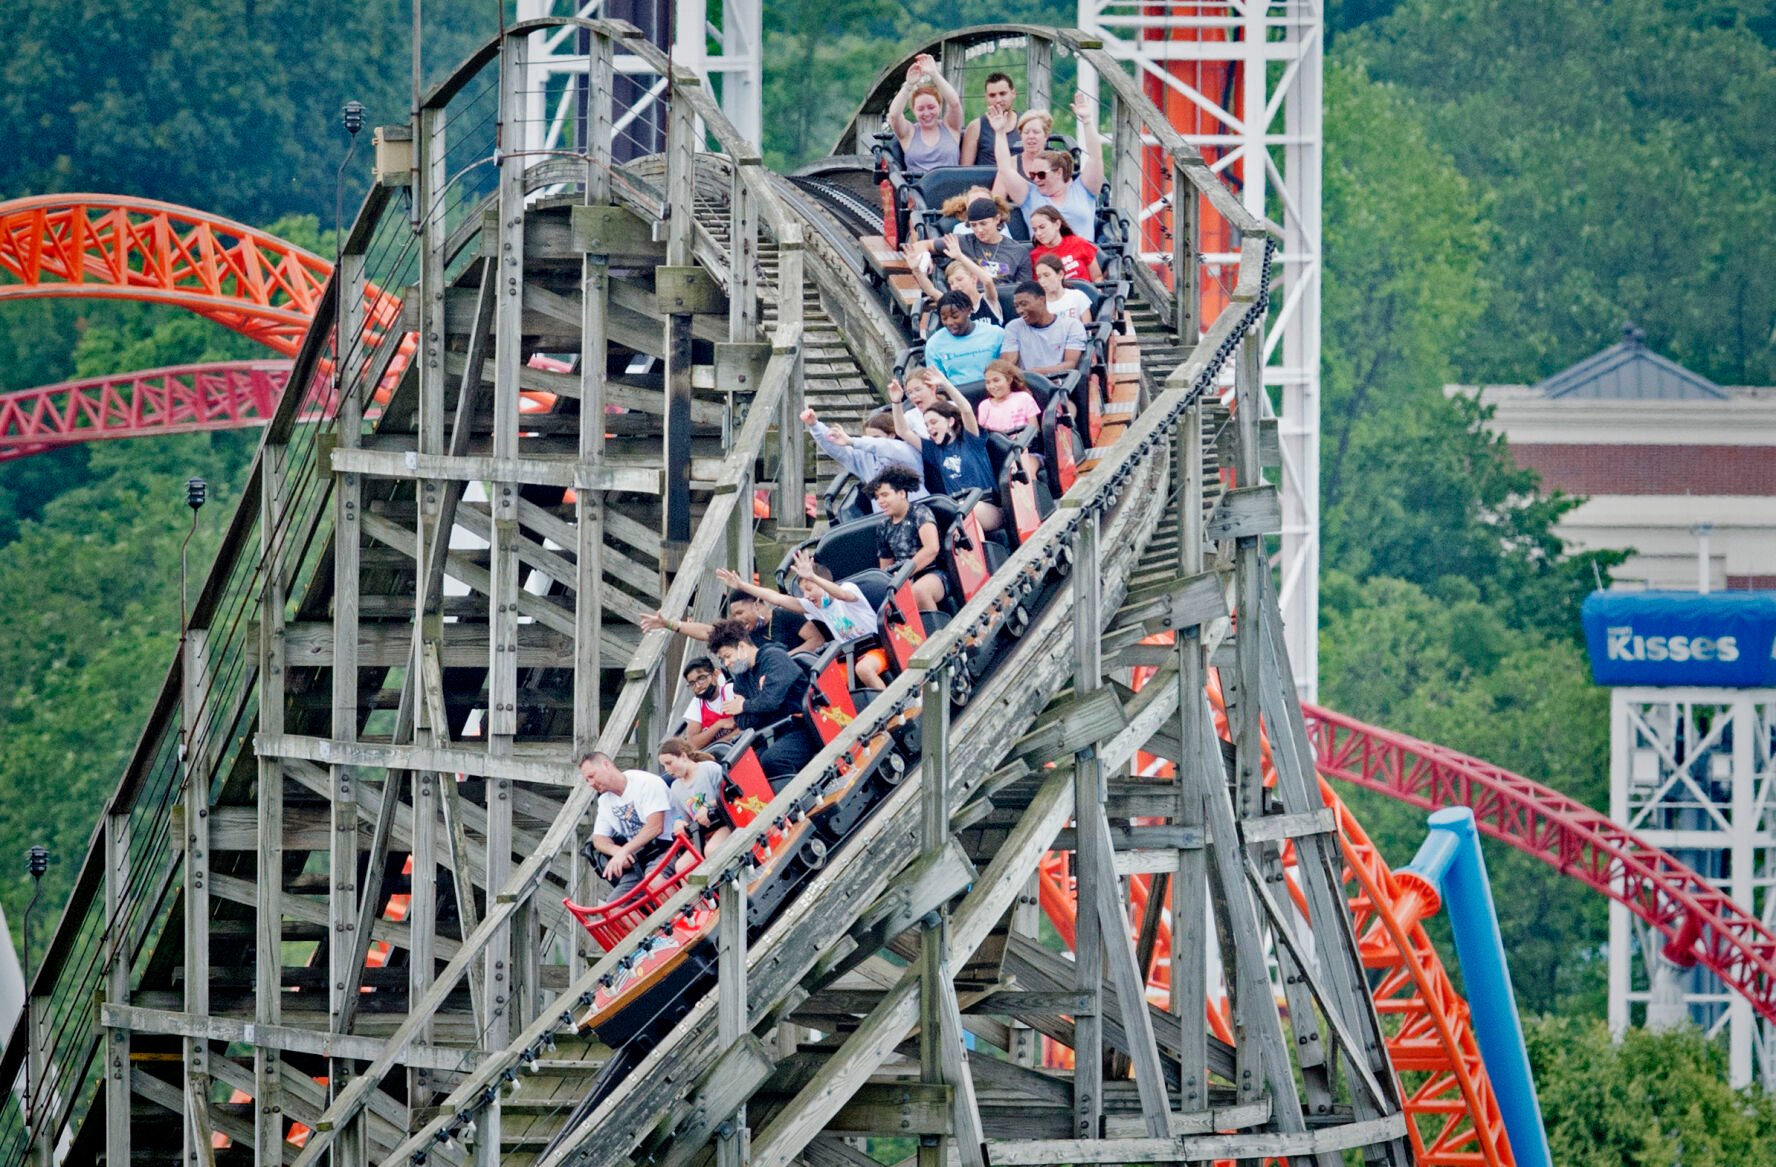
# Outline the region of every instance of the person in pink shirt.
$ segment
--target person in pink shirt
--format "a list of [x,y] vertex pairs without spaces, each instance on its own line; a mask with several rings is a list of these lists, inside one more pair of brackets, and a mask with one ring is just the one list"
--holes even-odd
[[[986,396],[975,409],[981,429],[1015,436],[1040,419],[1041,410],[1034,396],[1029,392],[1023,372],[1015,363],[999,358],[988,365],[984,377]],[[1033,455],[1025,453],[1025,467],[1033,476],[1040,465]]]
[[1014,364],[1001,358],[990,363],[985,370],[984,383],[987,395],[975,409],[981,429],[1012,435],[1019,433],[1029,424],[1040,417],[1040,408],[1029,390],[1022,371]]

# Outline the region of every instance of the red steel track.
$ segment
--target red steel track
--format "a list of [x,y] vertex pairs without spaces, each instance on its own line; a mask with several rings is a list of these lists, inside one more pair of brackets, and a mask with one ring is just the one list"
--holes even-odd
[[314,315],[333,264],[271,234],[222,218],[168,203],[110,195],[76,194],[28,197],[0,205],[0,299],[103,296],[170,304],[185,308],[262,343],[283,356],[293,356]]
[[1749,1002],[1761,1016],[1776,1021],[1776,933],[1670,854],[1645,842],[1604,815],[1548,787],[1485,762],[1308,705],[1304,710],[1320,773],[1429,809],[1456,806],[1471,807],[1482,831],[1581,881],[1625,906],[1667,939],[1665,955],[1681,966],[1703,965]]
[[268,422],[289,380],[291,362],[274,360],[225,362],[165,368],[115,376],[84,379],[0,395],[0,461],[12,460],[76,442],[151,434],[239,428]]

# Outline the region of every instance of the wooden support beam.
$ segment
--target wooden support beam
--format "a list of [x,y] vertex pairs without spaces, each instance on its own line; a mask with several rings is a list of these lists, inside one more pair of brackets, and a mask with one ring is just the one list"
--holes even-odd
[[254,737],[254,748],[261,755],[327,764],[334,763],[369,769],[420,770],[523,782],[573,789],[584,785],[567,763],[560,746],[545,746],[516,749],[510,757],[492,757],[484,749],[462,746],[442,748],[423,746],[341,741],[291,734],[273,736],[261,734]]
[[[753,1167],[785,1167],[894,1050],[919,1020],[918,967],[910,967],[838,1050],[754,1142]],[[978,882],[952,917],[950,953],[965,961],[1014,900],[1055,835],[1072,812],[1073,776],[1070,769],[1058,769],[1051,774]]]
[[1165,1138],[996,1142],[989,1145],[993,1162],[1000,1167],[1044,1167],[1048,1165],[1098,1163],[1205,1162],[1221,1160],[1255,1161],[1288,1157],[1334,1155],[1344,1151],[1403,1136],[1405,1128],[1404,1116],[1397,1114],[1389,1118],[1292,1132],[1256,1132],[1228,1135],[1210,1134]]
[[[100,1024],[108,1028],[218,1042],[256,1044],[261,1042],[281,1050],[337,1059],[368,1060],[383,1047],[379,1039],[348,1034],[337,1034],[287,1025],[269,1027],[215,1015],[203,1016],[151,1008],[106,1003],[101,1007]],[[484,1050],[408,1045],[403,1056],[411,1064],[419,1064],[433,1069],[455,1072],[472,1070],[486,1054]]]
[[516,483],[565,487],[580,490],[608,490],[646,494],[660,494],[661,462],[608,462],[596,468],[583,465],[577,457],[544,456],[432,455],[396,449],[336,449],[332,452],[332,467],[338,472],[401,480],[502,480]]

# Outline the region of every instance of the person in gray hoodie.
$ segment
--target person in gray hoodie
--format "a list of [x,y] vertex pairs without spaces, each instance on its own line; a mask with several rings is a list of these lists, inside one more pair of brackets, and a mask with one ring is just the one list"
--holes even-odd
[[[837,426],[829,426],[820,420],[812,407],[803,410],[800,417],[819,446],[843,469],[865,483],[872,481],[891,465],[901,466],[918,473],[923,472],[919,451],[895,435],[892,418],[884,410],[866,419],[861,435],[853,437]],[[927,491],[921,489],[911,498],[915,501],[928,495]]]

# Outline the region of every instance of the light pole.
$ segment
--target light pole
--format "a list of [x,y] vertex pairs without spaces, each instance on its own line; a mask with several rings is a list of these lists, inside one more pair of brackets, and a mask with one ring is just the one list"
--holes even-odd
[[24,1120],[29,1140],[36,1147],[39,1160],[48,1163],[47,1145],[41,1142],[42,1132],[37,1129],[38,1109],[33,1091],[35,1085],[41,1087],[43,1076],[40,1065],[43,1054],[40,1043],[33,1001],[31,968],[32,914],[40,898],[42,878],[50,861],[50,852],[43,845],[33,845],[26,851],[27,869],[33,881],[33,892],[25,910],[23,919],[25,999],[24,1003],[27,1045]]
[[191,525],[181,545],[180,554],[180,649],[182,662],[187,632],[187,554],[189,545],[196,532],[198,513],[206,501],[207,485],[204,479],[195,476],[186,481],[186,502],[192,513]]

